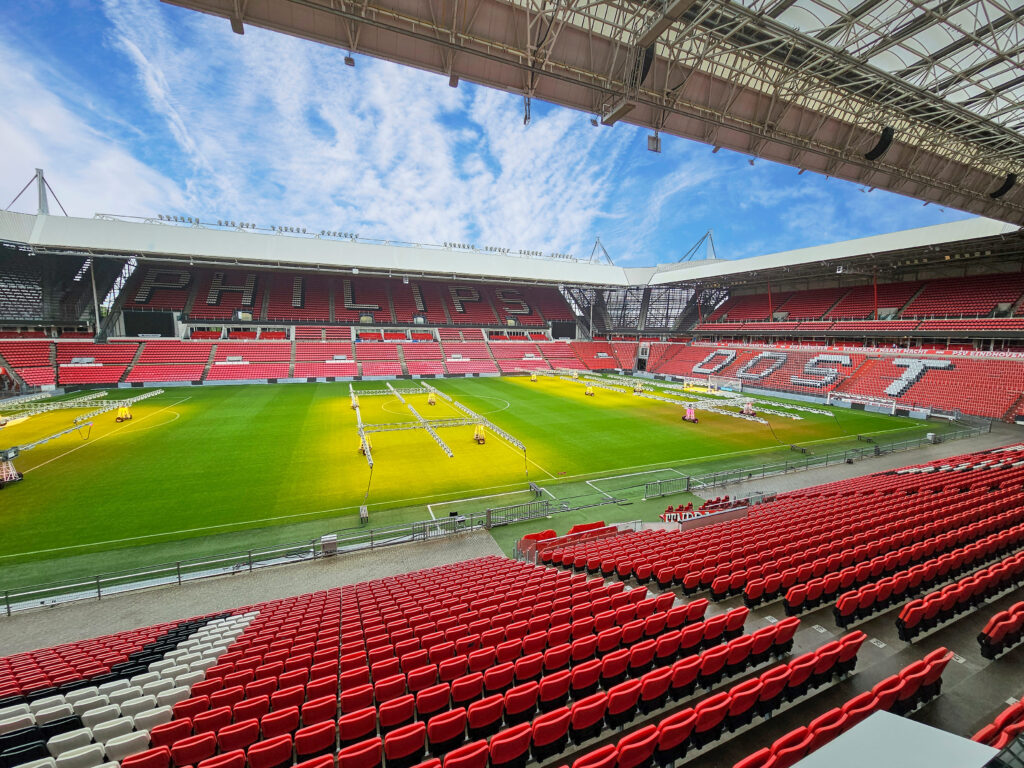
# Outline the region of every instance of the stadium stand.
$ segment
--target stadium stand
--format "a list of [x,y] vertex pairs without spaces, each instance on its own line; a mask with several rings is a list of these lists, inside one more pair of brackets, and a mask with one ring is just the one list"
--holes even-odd
[[[897,673],[882,680],[868,692],[854,697],[840,707],[833,708],[810,722],[807,726],[800,726],[776,740],[771,746],[762,749],[736,764],[732,768],[783,768],[791,766],[851,728],[876,711],[887,711],[906,715],[920,708],[937,695],[941,687],[941,675],[953,654],[944,648],[938,648],[923,661],[914,662]],[[828,656],[822,648],[817,652],[819,657]]]
[[1019,644],[1022,638],[1022,628],[1024,628],[1024,603],[1017,602],[1008,609],[995,613],[985,625],[977,638],[979,643],[981,655],[987,659],[994,659],[1003,653]]
[[204,270],[198,275],[197,289],[189,314],[190,318],[196,320],[229,320],[235,317],[236,312],[250,312],[254,318],[259,317],[262,305],[265,279],[253,272]]
[[591,370],[609,370],[619,367],[618,362],[610,345],[607,341],[579,341],[571,343],[571,347],[584,365]]
[[330,309],[330,281],[323,277],[300,275],[276,275],[271,275],[266,316],[266,320],[278,320],[286,322],[331,322]]
[[[1016,453],[998,451],[960,457],[958,461],[942,460],[896,472],[877,474],[780,495],[775,501],[750,507],[745,518],[693,531],[646,531],[539,550],[540,559],[545,563],[638,580],[643,585],[654,579],[663,589],[676,584],[688,595],[706,589],[717,600],[742,593],[748,606],[773,601],[785,593],[788,612],[793,613],[828,602],[823,594],[848,590],[854,583],[879,582],[872,596],[877,601],[883,575],[922,561],[921,578],[929,562],[943,560],[946,575],[957,561],[957,555],[935,556],[962,543],[973,558],[994,556],[1010,547],[1021,535],[1024,495],[1017,489],[1023,469],[1016,466]],[[846,613],[837,601],[837,622],[844,627]],[[956,482],[944,480],[949,467],[957,467]],[[857,499],[857,513],[850,514],[850,499]],[[967,567],[968,554],[959,558],[958,568]],[[796,533],[808,530],[818,531],[813,537]],[[889,586],[882,599],[888,600],[894,589]],[[939,488],[942,497],[930,499]],[[896,488],[905,494],[894,498]]]
[[539,342],[537,346],[541,353],[553,369],[588,370],[588,366],[578,358],[573,345],[563,341],[556,341],[552,342]]
[[106,344],[99,344],[75,341],[55,343],[56,360],[58,373],[57,380],[59,384],[77,385],[82,384],[113,384],[119,382],[138,349],[138,343]]
[[1017,302],[1024,290],[1024,274],[1009,274],[933,280],[925,283],[923,288],[904,308],[900,316],[904,317],[985,316],[1000,307],[1005,311]]
[[442,340],[441,345],[445,355],[445,365],[450,374],[490,373],[495,374],[499,372],[496,362],[491,356],[488,345],[483,342],[450,342]]
[[[824,315],[822,319],[845,320],[870,319],[875,312],[876,287],[871,285],[855,286],[829,311]],[[882,283],[877,286],[877,304],[879,315],[894,316],[922,287],[921,282],[904,282],[902,283]]]
[[976,733],[971,739],[976,742],[989,745],[1001,750],[1009,745],[1024,729],[1024,702],[1018,701],[1007,707],[989,724]]
[[444,364],[443,351],[439,343],[431,342],[415,342],[401,345],[402,354],[409,374],[414,375],[443,375],[447,373]]
[[791,321],[804,320],[818,320],[845,295],[848,289],[838,288],[828,288],[824,289],[810,290],[793,293],[788,300],[777,307],[776,314],[784,314],[786,319]]

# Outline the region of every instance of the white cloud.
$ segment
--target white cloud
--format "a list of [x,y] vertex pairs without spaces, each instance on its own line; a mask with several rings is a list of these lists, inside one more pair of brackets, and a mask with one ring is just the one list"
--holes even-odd
[[[104,121],[95,115],[80,113],[53,91],[47,77],[51,74],[18,49],[4,36],[0,35],[0,99],[4,106],[0,113],[0,175],[11,195],[0,204],[5,205],[32,176],[36,167],[43,168],[50,185],[69,214],[73,216],[89,216],[97,212],[112,212],[143,215],[181,205],[183,197],[174,182],[138,160],[114,137],[93,126]],[[35,213],[37,199],[29,189],[12,209]],[[59,214],[59,207],[51,200],[51,212]]]

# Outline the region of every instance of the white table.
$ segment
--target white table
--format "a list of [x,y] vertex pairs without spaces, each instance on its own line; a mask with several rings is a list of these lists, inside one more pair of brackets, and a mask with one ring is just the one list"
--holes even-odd
[[873,714],[853,728],[798,762],[794,768],[907,768],[917,766],[932,768],[980,768],[998,753],[996,749],[888,712],[880,711]]

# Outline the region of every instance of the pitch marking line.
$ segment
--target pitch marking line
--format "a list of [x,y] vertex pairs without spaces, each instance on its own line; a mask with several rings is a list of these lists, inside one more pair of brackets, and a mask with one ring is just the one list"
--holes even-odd
[[[553,474],[541,466],[536,462],[527,456],[526,461],[534,466],[538,469],[546,474],[551,478],[557,480],[558,478]],[[497,441],[511,451],[518,455],[519,451],[513,446],[507,443],[501,438],[496,436]]]
[[24,474],[43,467],[50,463],[81,449],[120,432],[121,431],[161,413],[192,398],[190,396],[182,399],[148,415],[141,418],[136,422],[133,420],[122,426],[116,428],[108,433],[90,441],[84,442],[80,445],[54,457],[40,464],[25,470]]
[[432,508],[434,506],[441,506],[500,497],[508,495],[516,495],[525,491],[510,491],[501,493],[485,495],[453,500],[449,501],[437,502],[433,504],[428,504],[427,506],[432,518],[436,520]]

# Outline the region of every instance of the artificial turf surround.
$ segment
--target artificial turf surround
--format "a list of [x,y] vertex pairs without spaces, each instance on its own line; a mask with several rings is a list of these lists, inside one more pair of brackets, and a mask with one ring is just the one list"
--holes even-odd
[[[601,389],[586,398],[583,383],[543,377],[435,379],[432,385],[523,441],[527,457],[490,432],[485,446],[475,444],[471,425],[437,430],[455,455],[449,459],[423,430],[373,434],[373,475],[359,453],[348,383],[174,387],[135,406],[133,421],[116,424],[113,411],[96,418],[87,439],[72,433],[23,454],[16,463],[26,480],[0,491],[5,531],[0,540],[0,587],[44,582],[313,538],[325,532],[358,526],[357,512],[366,492],[374,527],[528,500],[527,480],[535,481],[560,500],[599,499],[603,492],[627,497],[643,481],[792,458],[790,443],[821,453],[858,445],[856,434],[875,436],[880,442],[918,437],[943,425],[837,408],[827,416],[803,413],[799,422],[768,415],[771,427],[704,412],[698,425],[683,424],[681,407]],[[655,519],[667,502],[686,501],[690,496],[643,503],[628,507],[610,506],[493,531],[503,550],[526,531],[553,526],[557,531],[583,519]],[[21,444],[67,427],[82,411],[60,409],[0,430],[0,447]],[[364,424],[413,421],[413,415],[395,396],[363,396],[359,403]],[[405,398],[426,419],[460,415],[442,397],[431,407],[422,393]],[[354,383],[356,392],[384,388],[383,381]],[[396,389],[416,388],[418,381],[396,381]],[[595,480],[620,473],[632,477]]]

